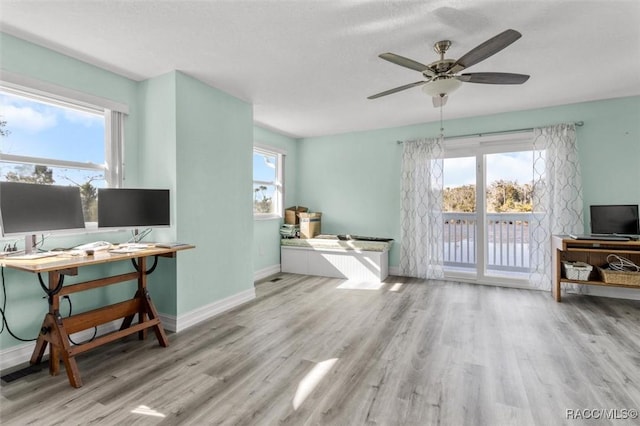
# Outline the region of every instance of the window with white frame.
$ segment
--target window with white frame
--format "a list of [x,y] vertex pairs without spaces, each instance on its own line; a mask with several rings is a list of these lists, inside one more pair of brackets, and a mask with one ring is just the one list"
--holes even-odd
[[254,145],[253,154],[253,210],[255,218],[276,218],[282,216],[283,206],[283,196],[284,192],[283,183],[284,152],[278,149],[270,147],[258,145]]
[[0,180],[32,183],[77,186],[81,192],[85,222],[97,222],[97,189],[103,187],[120,187],[122,176],[122,154],[123,113],[77,100],[12,85],[0,81]]

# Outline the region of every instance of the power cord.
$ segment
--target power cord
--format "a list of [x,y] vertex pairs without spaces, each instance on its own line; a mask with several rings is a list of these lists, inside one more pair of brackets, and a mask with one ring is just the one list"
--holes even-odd
[[607,259],[609,269],[617,271],[628,272],[640,272],[640,267],[630,260],[626,258],[619,256],[615,254],[608,254]]
[[[31,339],[25,339],[20,337],[13,333],[10,327],[6,318],[6,305],[7,301],[5,280],[4,271],[4,267],[0,267],[0,271],[2,291],[3,295],[2,308],[0,308],[0,314],[2,315],[2,319],[0,329],[0,334],[6,329],[9,334],[15,339],[23,342],[27,342],[36,341],[38,337]],[[97,327],[94,327],[94,333],[92,337],[84,342],[77,343],[71,339],[69,335],[69,341],[74,345],[78,345],[90,342],[96,338],[97,334]],[[69,312],[68,316],[72,316],[72,303],[70,297],[66,295],[62,297],[67,300],[69,305]],[[63,283],[61,281],[60,285]]]
[[2,316],[2,325],[0,329],[0,333],[2,333],[6,327],[7,332],[15,339],[24,342],[29,342],[37,340],[37,337],[32,339],[24,339],[18,336],[12,332],[7,321],[5,313],[6,309],[6,302],[7,302],[5,281],[4,272],[4,267],[0,267],[0,271],[2,286],[3,295],[3,299],[2,308],[0,308],[0,313]]
[[[68,338],[71,343],[76,346],[87,343],[92,341],[96,338],[97,334],[97,327],[94,327],[94,333],[92,337],[87,340],[83,342],[76,343],[76,342],[72,340],[71,336],[69,334]],[[62,298],[67,300],[69,307],[69,312],[68,316],[70,317],[72,314],[72,303],[70,298],[67,294]]]

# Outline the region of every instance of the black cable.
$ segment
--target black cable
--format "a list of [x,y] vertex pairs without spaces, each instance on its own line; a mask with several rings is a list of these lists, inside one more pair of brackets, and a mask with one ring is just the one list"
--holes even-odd
[[[97,334],[97,326],[94,326],[94,332],[93,336],[89,339],[83,342],[77,343],[73,341],[70,335],[68,335],[68,339],[72,344],[76,346],[84,344],[92,341],[96,338]],[[69,305],[69,310],[68,317],[72,317],[72,303],[70,298],[67,294],[62,298],[67,300]]]
[[[144,271],[144,275],[149,275],[154,272],[157,266],[158,260],[158,255],[154,256],[154,262],[151,268],[146,271]],[[137,272],[141,272],[138,263],[136,262],[137,258],[131,258],[131,261],[134,267]]]
[[37,338],[29,339],[24,339],[19,337],[12,332],[7,321],[5,313],[6,307],[6,292],[4,272],[4,267],[0,267],[0,272],[2,279],[2,285],[4,298],[3,301],[3,306],[0,310],[0,314],[2,315],[2,328],[0,329],[0,333],[4,332],[5,326],[7,331],[14,339],[25,342],[29,342],[37,340]]
[[42,289],[48,295],[50,305],[52,302],[52,297],[56,294],[62,289],[64,281],[64,275],[63,274],[59,275],[59,279],[58,283],[54,289],[50,290],[44,282],[40,273],[38,273],[37,276]]
[[0,329],[0,335],[4,330],[5,325],[4,318],[4,312],[6,309],[6,301],[7,303],[6,291],[4,273],[4,267],[2,267],[0,272],[2,279],[3,301],[2,305],[3,319]]

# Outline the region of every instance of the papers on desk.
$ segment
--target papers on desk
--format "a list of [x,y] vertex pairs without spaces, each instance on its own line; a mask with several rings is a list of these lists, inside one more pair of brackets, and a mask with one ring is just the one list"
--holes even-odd
[[112,253],[133,253],[143,251],[148,249],[150,247],[118,247],[120,248],[110,249],[109,252]]
[[61,253],[57,252],[48,251],[46,252],[37,252],[37,253],[6,255],[5,258],[9,260],[35,260],[50,257],[57,256]]

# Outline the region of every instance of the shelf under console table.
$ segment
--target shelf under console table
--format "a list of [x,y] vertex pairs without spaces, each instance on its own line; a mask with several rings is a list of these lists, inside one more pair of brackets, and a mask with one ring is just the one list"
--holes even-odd
[[[147,289],[147,277],[155,268],[158,257],[175,258],[178,251],[195,248],[191,245],[182,245],[177,247],[167,248],[153,247],[131,253],[117,253],[105,251],[96,252],[93,256],[64,256],[48,257],[35,260],[15,260],[8,258],[0,258],[0,265],[10,268],[37,274],[42,288],[47,295],[49,308],[45,317],[30,361],[31,365],[40,363],[48,345],[49,348],[49,373],[54,376],[59,374],[60,360],[63,361],[70,385],[76,388],[82,387],[82,381],[75,357],[89,350],[132,334],[137,333],[141,340],[145,338],[148,330],[152,329],[161,347],[167,347],[169,343],[156,309]],[[70,294],[121,283],[128,281],[137,281],[137,290],[132,299],[63,318],[60,313],[60,298]],[[130,260],[134,267],[134,271],[126,273],[68,285],[64,285],[64,276],[77,276],[80,267]],[[114,321],[119,319],[123,319],[120,329],[81,344],[72,345],[68,335]],[[149,268],[146,260],[150,257],[154,258],[153,263]],[[48,284],[43,281],[41,274],[48,274]],[[137,314],[137,322],[133,321]]]
[[[552,236],[552,250],[553,254],[552,271],[553,282],[552,289],[552,295],[557,302],[561,302],[561,289],[562,283],[566,283],[614,287],[633,288],[640,290],[640,281],[630,283],[622,280],[618,282],[614,279],[604,279],[597,268],[607,264],[607,257],[612,254],[628,259],[637,265],[640,265],[640,241],[578,240],[562,235]],[[569,279],[563,276],[562,261],[569,262],[583,262],[591,265],[593,269],[586,280]]]

